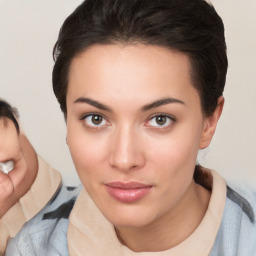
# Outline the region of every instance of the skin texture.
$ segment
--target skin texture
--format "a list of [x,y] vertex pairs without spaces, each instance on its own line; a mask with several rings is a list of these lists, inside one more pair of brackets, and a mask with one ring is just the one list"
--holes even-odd
[[18,134],[16,129],[12,121],[6,118],[0,118],[0,161],[4,162],[10,160],[14,161],[15,167],[8,175],[0,172],[0,218],[29,190],[35,179],[37,174],[38,168],[38,161],[37,156],[33,148],[24,133]]
[[[85,51],[73,60],[70,71],[67,98],[67,142],[80,179],[97,206],[109,221],[114,224],[120,241],[134,251],[160,251],[168,249],[180,243],[194,231],[202,219],[206,211],[211,193],[193,181],[193,176],[198,150],[208,146],[214,133],[224,102],[223,97],[219,98],[218,106],[212,116],[205,118],[202,112],[199,95],[196,89],[191,85],[189,58],[185,55],[159,46],[131,45],[120,45],[95,45]],[[112,197],[107,191],[106,184],[117,181],[126,182],[138,182],[152,186],[150,192],[140,199],[134,202],[121,202]],[[167,98],[174,99],[179,102],[166,102],[157,106],[151,103]],[[154,115],[166,115],[166,122],[158,124]],[[102,119],[98,122],[92,122],[92,114],[96,115]]]

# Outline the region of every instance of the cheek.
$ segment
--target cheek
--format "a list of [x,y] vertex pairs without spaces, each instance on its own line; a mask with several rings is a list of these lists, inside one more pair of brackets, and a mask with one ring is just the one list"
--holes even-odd
[[164,146],[162,144],[162,148],[155,152],[154,156],[151,157],[151,162],[153,161],[155,162],[151,164],[155,167],[157,167],[158,173],[155,173],[159,183],[162,186],[163,192],[167,196],[170,194],[174,195],[177,194],[177,191],[181,191],[181,187],[186,188],[191,182],[193,175],[195,163],[196,154],[192,153],[188,148],[186,143],[183,145],[181,141],[177,142],[173,141]]
[[[167,136],[163,136],[161,139],[157,138],[150,141],[150,145],[147,145],[147,158],[151,166],[154,166],[158,171],[157,177],[162,184],[165,184],[166,188],[172,190],[174,193],[180,185],[189,185],[192,179],[196,162],[197,154],[199,145],[200,137],[200,130],[198,127],[185,126],[179,128],[181,129],[174,130]],[[167,184],[173,184],[171,186]]]
[[97,175],[101,175],[95,170],[100,170],[99,165],[101,165],[105,158],[106,148],[105,150],[106,146],[103,139],[96,135],[88,135],[83,129],[73,126],[68,126],[67,140],[70,152],[76,169],[80,179],[85,186],[84,182],[88,181],[91,177]]
[[170,208],[175,206],[175,205],[186,192],[191,184],[193,177],[194,170],[196,161],[197,152],[197,148],[193,143],[194,140],[193,137],[189,138],[179,137],[177,135],[175,139],[169,138],[169,141],[164,140],[161,144],[160,141],[154,143],[154,150],[149,150],[151,155],[148,157],[154,170],[153,169],[155,179],[157,182],[158,191],[161,196],[161,201],[164,201],[167,208],[163,207],[163,211]]
[[161,165],[166,167],[168,166],[171,168],[178,168],[182,166],[188,166],[192,165],[194,169],[194,166],[199,146],[200,136],[198,133],[194,133],[182,133],[180,134],[174,133],[167,137],[155,140],[151,142],[151,146],[148,145],[148,158],[151,161],[157,161]]

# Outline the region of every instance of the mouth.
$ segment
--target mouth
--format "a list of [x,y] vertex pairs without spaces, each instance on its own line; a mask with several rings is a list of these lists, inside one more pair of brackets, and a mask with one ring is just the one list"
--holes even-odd
[[131,182],[127,183],[121,182],[113,182],[105,184],[107,192],[115,199],[121,202],[126,203],[130,203],[135,202],[141,199],[147,195],[151,190],[154,186],[150,185],[137,182]]

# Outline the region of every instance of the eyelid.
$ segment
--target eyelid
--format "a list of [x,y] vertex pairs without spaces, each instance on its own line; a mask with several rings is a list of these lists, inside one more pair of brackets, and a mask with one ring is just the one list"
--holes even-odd
[[[176,123],[176,118],[173,116],[169,114],[163,113],[156,113],[152,115],[146,120],[146,127],[149,127],[158,129],[162,129],[170,127],[175,121]],[[152,119],[158,117],[158,116],[162,116],[170,119],[171,122],[172,123],[166,126],[162,125],[164,126],[158,125],[160,126],[153,126],[148,124]]]
[[[102,114],[97,112],[87,112],[89,113],[82,114],[80,118],[79,119],[79,120],[84,121],[84,125],[91,128],[97,129],[111,125],[110,124],[110,123],[106,117]],[[89,124],[85,122],[85,119],[90,116],[94,116],[92,115],[97,115],[102,117],[107,123],[108,124],[100,125],[89,125]]]
[[88,112],[81,114],[79,120],[82,120],[91,115],[99,115],[104,117],[104,115],[100,113],[96,112]]
[[149,119],[151,119],[158,116],[162,116],[167,117],[174,121],[176,121],[176,118],[172,115],[165,113],[163,113],[159,112],[161,113],[156,113],[150,116]]

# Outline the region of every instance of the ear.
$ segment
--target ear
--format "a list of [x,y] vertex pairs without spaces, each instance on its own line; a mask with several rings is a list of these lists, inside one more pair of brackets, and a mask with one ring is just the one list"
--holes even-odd
[[211,116],[205,118],[204,122],[204,126],[203,131],[201,136],[200,145],[199,149],[203,149],[208,147],[211,141],[216,129],[218,121],[221,115],[223,109],[224,103],[224,98],[223,96],[219,96],[217,106],[214,112]]

